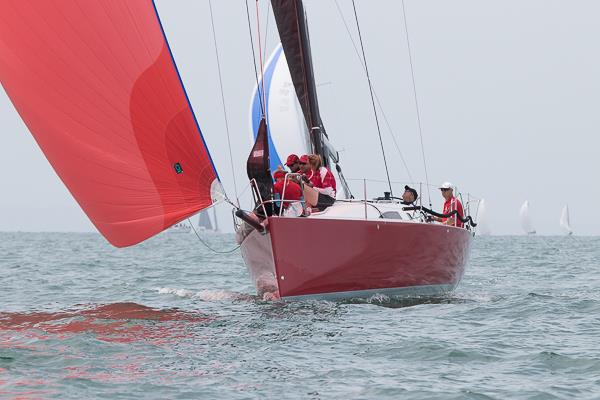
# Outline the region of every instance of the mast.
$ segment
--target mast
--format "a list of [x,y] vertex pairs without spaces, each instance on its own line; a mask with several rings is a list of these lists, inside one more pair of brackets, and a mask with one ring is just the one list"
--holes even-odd
[[[320,116],[310,45],[309,35],[305,13],[302,0],[271,0],[273,10],[282,46],[286,57],[297,96],[302,109],[309,132],[309,136],[313,152],[320,155],[325,166],[329,168],[329,160],[330,152],[326,144],[327,136]],[[337,155],[330,154],[336,158]]]

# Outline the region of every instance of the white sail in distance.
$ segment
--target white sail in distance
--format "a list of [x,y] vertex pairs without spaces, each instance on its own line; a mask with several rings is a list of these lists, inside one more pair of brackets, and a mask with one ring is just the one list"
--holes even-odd
[[569,212],[568,205],[565,205],[562,210],[559,223],[560,223],[560,226],[564,231],[567,235],[572,235],[573,231],[570,224]]
[[207,210],[203,210],[203,211],[199,213],[198,227],[202,230],[206,230],[210,231],[214,230],[210,217]]
[[490,235],[491,231],[488,219],[487,207],[486,204],[485,199],[481,199],[479,203],[477,215],[477,233],[480,235]]
[[521,207],[520,212],[520,220],[521,226],[523,230],[526,234],[536,234],[536,231],[534,227],[530,216],[529,209],[529,202],[525,201]]

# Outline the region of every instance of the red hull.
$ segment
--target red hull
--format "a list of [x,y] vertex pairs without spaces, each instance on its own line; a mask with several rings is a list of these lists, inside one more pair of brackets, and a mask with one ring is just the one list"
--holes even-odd
[[[270,236],[272,255],[265,255],[272,260],[280,297],[361,297],[377,293],[390,294],[439,294],[454,289],[463,275],[469,252],[472,234],[467,230],[435,224],[389,221],[295,218],[273,218],[269,219],[269,234],[262,237],[265,243]],[[255,268],[248,256],[260,249],[249,241],[242,246],[249,269]]]

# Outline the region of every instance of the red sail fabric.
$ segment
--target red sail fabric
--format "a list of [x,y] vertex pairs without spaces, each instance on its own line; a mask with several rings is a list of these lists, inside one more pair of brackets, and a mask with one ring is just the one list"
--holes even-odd
[[2,0],[0,15],[0,79],[5,90],[54,169],[98,230],[114,245],[120,247],[135,244],[212,204],[211,187],[220,188],[219,181],[176,69],[152,0],[52,0]]

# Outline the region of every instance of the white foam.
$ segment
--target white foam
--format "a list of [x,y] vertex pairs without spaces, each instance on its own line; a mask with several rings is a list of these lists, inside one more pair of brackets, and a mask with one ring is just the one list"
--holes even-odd
[[164,287],[166,288],[155,288],[159,294],[169,294],[174,295],[180,297],[192,298],[204,301],[214,301],[233,300],[242,298],[247,296],[235,292],[224,290],[203,290],[198,292],[194,292],[186,289],[182,289],[172,288]]
[[191,291],[185,289],[165,288],[156,288],[159,294],[170,294],[175,295],[179,297],[193,297],[194,293]]
[[225,290],[203,290],[196,293],[194,297],[204,301],[211,301],[232,300],[237,299],[243,297],[243,295],[239,293],[234,292]]

